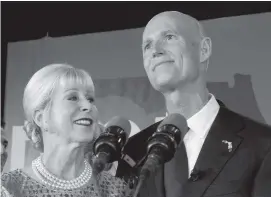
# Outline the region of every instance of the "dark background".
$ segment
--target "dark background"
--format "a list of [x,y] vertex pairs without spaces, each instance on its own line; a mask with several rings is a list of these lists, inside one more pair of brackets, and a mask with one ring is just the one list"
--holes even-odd
[[1,113],[3,118],[4,109],[5,89],[7,50],[7,46],[8,42],[39,39],[46,36],[55,37],[98,32],[144,27],[149,20],[156,14],[163,11],[172,10],[179,11],[190,15],[200,20],[242,15],[253,14],[267,12],[271,12],[271,2],[179,2],[91,2],[15,2],[1,2],[1,22],[2,26],[1,39],[1,81]]

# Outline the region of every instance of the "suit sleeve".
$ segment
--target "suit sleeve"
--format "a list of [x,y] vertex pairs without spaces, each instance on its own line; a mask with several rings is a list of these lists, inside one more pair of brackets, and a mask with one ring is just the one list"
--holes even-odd
[[252,197],[270,197],[271,195],[271,148],[269,148],[269,150],[264,159],[262,163],[255,179],[253,192]]

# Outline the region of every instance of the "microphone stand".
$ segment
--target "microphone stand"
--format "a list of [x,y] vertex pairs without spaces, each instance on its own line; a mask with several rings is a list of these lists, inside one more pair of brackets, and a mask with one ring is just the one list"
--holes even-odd
[[[148,139],[147,152],[147,157],[146,161],[141,170],[139,177],[139,181],[135,191],[133,197],[137,197],[138,193],[144,182],[146,178],[148,178],[152,173],[156,171],[158,165],[163,164],[167,162],[173,158],[177,147],[180,141],[185,133],[180,131],[179,127],[175,126],[172,124],[164,124],[168,121],[169,123],[171,119],[178,122],[182,123],[180,128],[187,127],[186,121],[182,115],[180,119],[179,115],[172,115],[167,117],[165,123],[165,120],[161,123],[162,125],[158,127],[157,131]],[[178,121],[176,119],[177,117]]]
[[140,179],[138,183],[135,191],[133,197],[137,197],[137,195],[138,195],[144,181],[145,180]]
[[[141,170],[138,183],[135,191],[133,197],[137,197],[138,194],[144,182],[149,176],[155,172],[156,168],[160,163],[161,165],[161,158],[157,157],[157,155],[149,154],[146,161]],[[159,151],[159,152],[161,151],[158,147],[154,147],[152,151],[154,152]]]
[[93,182],[94,186],[94,192],[96,188],[96,190],[98,195],[98,197],[102,197],[99,187],[98,180],[98,175],[95,171],[94,173],[92,173]]

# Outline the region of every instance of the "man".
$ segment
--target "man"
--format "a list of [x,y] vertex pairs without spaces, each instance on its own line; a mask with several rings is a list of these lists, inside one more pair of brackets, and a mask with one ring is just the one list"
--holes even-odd
[[[8,144],[8,140],[6,139],[5,130],[5,123],[2,119],[1,121],[1,172],[3,172],[3,169],[5,164],[7,160],[8,155],[7,150]],[[3,185],[1,183],[1,188],[0,192],[1,194],[0,196],[3,197],[11,197],[11,195]]]
[[4,130],[5,126],[5,124],[2,120],[1,122],[1,172],[2,172],[8,156],[7,149],[8,144],[8,140],[6,138]]
[[[193,197],[213,196],[234,197],[271,197],[271,129],[233,112],[218,103],[214,95],[210,94],[206,86],[207,70],[212,50],[211,38],[207,37],[200,23],[195,19],[187,15],[177,12],[162,12],[151,19],[144,30],[142,50],[145,71],[153,87],[164,95],[168,113],[179,113],[187,119],[189,130],[176,152],[173,159],[159,168],[157,172],[148,179],[141,189],[140,196]],[[139,165],[133,165],[131,161],[139,164],[146,153],[146,146],[137,146],[141,143],[146,144],[147,139],[155,132],[159,123],[155,123],[131,138],[124,150],[125,157],[129,159],[122,163],[117,174],[124,177],[130,171],[136,175]],[[128,166],[134,167],[130,170]]]

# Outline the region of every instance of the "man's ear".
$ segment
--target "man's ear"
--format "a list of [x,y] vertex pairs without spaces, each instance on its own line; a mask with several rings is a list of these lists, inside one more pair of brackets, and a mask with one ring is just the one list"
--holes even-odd
[[210,38],[208,37],[204,37],[206,38],[203,38],[201,42],[200,55],[200,63],[202,63],[209,59],[211,55],[212,51],[212,43]]
[[37,110],[34,112],[33,119],[37,125],[41,128],[43,124],[43,110]]

